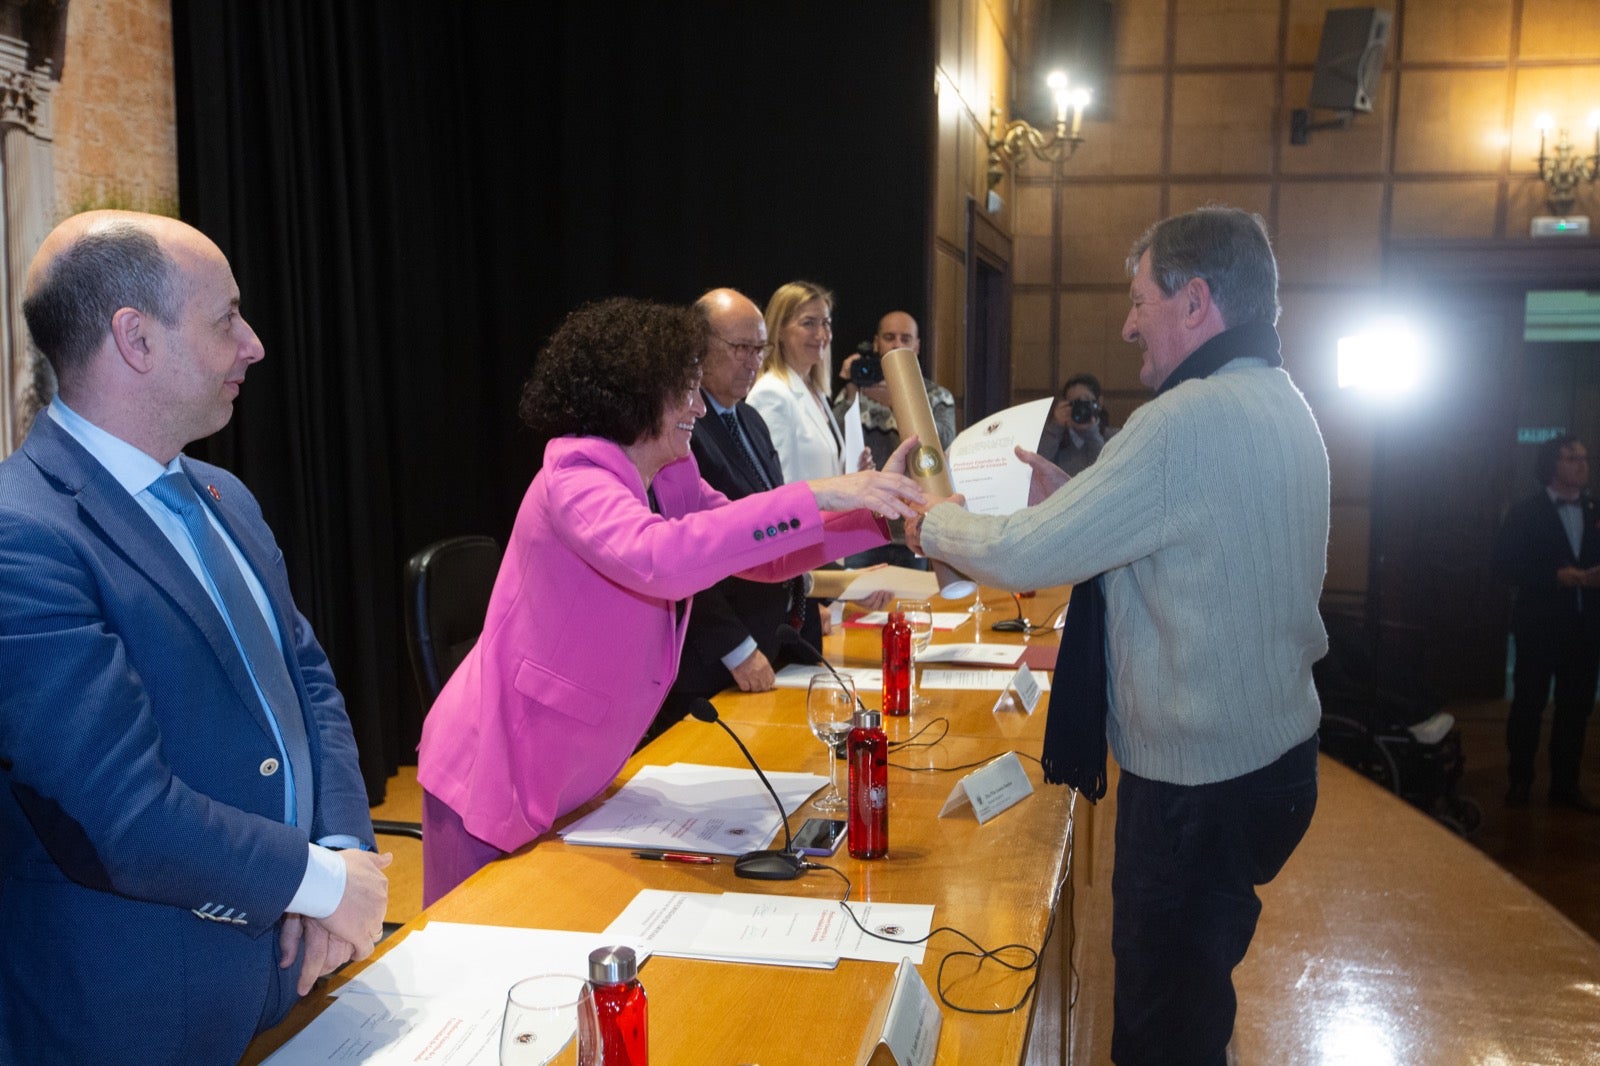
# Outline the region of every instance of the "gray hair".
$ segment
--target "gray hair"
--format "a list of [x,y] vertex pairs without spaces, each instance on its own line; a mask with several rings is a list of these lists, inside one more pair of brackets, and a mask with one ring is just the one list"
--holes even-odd
[[1260,216],[1230,207],[1208,206],[1155,223],[1133,244],[1126,265],[1130,278],[1136,273],[1140,259],[1148,249],[1151,259],[1151,276],[1164,296],[1171,296],[1189,281],[1197,277],[1207,281],[1212,299],[1229,329],[1255,321],[1275,325],[1280,309],[1277,297],[1278,271],[1264,222]]
[[176,324],[181,303],[175,263],[151,233],[135,223],[118,220],[95,226],[47,264],[23,302],[23,312],[35,347],[49,360],[59,380],[67,382],[83,369],[108,333],[113,315],[122,308],[132,308],[150,315],[168,327]]

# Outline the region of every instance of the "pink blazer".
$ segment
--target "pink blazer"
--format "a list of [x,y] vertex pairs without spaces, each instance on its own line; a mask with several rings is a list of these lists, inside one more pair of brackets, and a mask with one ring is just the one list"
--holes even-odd
[[693,457],[666,466],[652,482],[661,514],[651,512],[640,474],[617,444],[596,437],[553,440],[523,502],[488,607],[483,634],[428,713],[419,750],[419,782],[460,816],[469,833],[508,852],[546,832],[555,820],[601,792],[615,777],[654,717],[675,678],[690,607],[677,619],[675,603],[733,573],[754,580],[783,580],[829,561],[886,542],[886,528],[867,511],[822,514],[803,482],[731,502],[700,479]]

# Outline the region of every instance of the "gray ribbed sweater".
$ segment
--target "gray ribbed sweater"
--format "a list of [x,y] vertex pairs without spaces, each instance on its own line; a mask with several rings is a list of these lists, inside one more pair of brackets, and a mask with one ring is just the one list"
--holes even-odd
[[991,586],[1017,590],[1076,582],[1106,572],[1110,748],[1121,766],[1143,777],[1189,786],[1233,778],[1266,765],[1314,733],[1320,716],[1310,667],[1328,648],[1317,606],[1325,571],[1329,520],[1329,472],[1326,452],[1312,413],[1286,373],[1257,359],[1236,359],[1206,379],[1188,380],[1138,409],[1090,467],[1041,504],[1002,518],[973,515],[951,504],[931,509],[921,531],[925,551]]

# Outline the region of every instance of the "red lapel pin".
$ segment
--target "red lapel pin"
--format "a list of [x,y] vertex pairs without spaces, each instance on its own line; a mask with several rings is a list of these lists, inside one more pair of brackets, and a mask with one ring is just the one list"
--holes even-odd
[[215,501],[220,502],[221,497],[219,492],[215,486],[209,484],[206,486],[209,493]]

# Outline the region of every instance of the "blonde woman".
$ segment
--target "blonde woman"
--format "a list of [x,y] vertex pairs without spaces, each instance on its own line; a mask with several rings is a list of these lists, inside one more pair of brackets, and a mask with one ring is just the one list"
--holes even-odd
[[[770,344],[760,376],[746,399],[765,420],[779,457],[786,483],[842,475],[847,468],[843,452],[844,435],[830,408],[828,393],[831,375],[832,293],[813,283],[798,280],[779,287],[764,310]],[[848,463],[851,470],[872,470],[871,450],[864,450]]]

